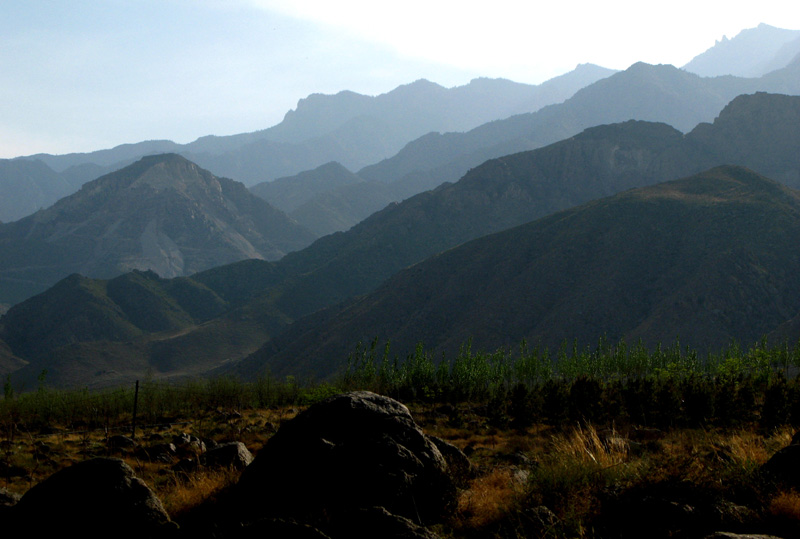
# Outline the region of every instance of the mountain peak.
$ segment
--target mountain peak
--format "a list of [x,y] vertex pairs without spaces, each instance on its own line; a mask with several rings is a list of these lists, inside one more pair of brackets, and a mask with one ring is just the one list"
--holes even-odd
[[800,52],[800,30],[786,30],[762,23],[756,27],[743,30],[732,39],[725,36],[715,42],[714,46],[694,58],[682,68],[688,71],[706,77],[729,75],[744,77],[757,77],[784,66],[794,56],[793,52]]
[[314,236],[283,213],[249,192],[243,184],[229,179],[219,178],[179,155],[162,154],[145,157],[124,168],[87,183],[79,191],[49,207],[17,222],[5,230],[12,253],[0,273],[0,279],[7,273],[24,272],[32,265],[41,269],[31,290],[40,291],[69,273],[77,272],[90,277],[108,278],[134,269],[155,271],[163,277],[175,277],[248,258],[278,259],[288,252],[304,247],[313,241]]
[[221,193],[221,187],[217,178],[210,173],[202,169],[192,162],[177,154],[163,154],[143,158],[139,163],[145,168],[129,186],[131,188],[146,186],[156,190],[172,189],[186,194],[192,186],[207,189],[211,189],[217,193]]

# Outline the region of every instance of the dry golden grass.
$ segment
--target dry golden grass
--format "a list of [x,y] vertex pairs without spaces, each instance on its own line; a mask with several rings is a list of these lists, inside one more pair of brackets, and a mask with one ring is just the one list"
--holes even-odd
[[796,523],[800,523],[800,493],[792,490],[787,492],[778,492],[770,501],[768,510],[771,515],[780,519],[792,521]]
[[523,490],[523,485],[514,476],[514,472],[507,468],[498,468],[472,481],[468,489],[462,492],[459,501],[457,519],[461,528],[473,529],[482,528],[500,519],[507,513]]
[[207,470],[189,475],[184,478],[178,478],[166,484],[156,492],[168,513],[174,518],[179,517],[183,513],[199,505],[226,488],[235,484],[241,475],[241,471],[230,469],[218,469],[216,470]]
[[[463,420],[457,424],[436,414],[411,411],[426,432],[446,440],[469,453],[480,474],[460,494],[458,509],[450,524],[453,537],[474,536],[476,530],[501,530],[503,522],[515,519],[525,507],[546,506],[567,524],[570,537],[590,537],[587,527],[602,506],[602,493],[678,478],[704,485],[744,481],[776,451],[789,444],[793,430],[788,427],[765,433],[750,427],[736,430],[694,429],[653,430],[654,437],[645,439],[637,429],[600,429],[587,424],[558,429],[537,424],[523,432],[491,426],[486,418],[462,410]],[[132,451],[108,452],[102,431],[98,433],[56,434],[44,437],[20,436],[0,452],[0,459],[28,470],[29,475],[0,480],[0,485],[20,494],[61,467],[102,454],[122,457],[156,492],[173,518],[179,518],[237,481],[240,471],[199,469],[189,474],[173,471],[172,464],[138,460]],[[256,454],[280,425],[298,414],[298,409],[248,410],[235,417],[216,422],[212,414],[200,421],[159,431],[165,441],[181,431],[218,440],[238,439]],[[776,493],[768,499],[767,513],[782,521],[800,522],[800,494],[793,491]],[[47,444],[51,451],[43,461],[35,444]],[[144,445],[149,433],[145,430],[138,438]]]
[[595,465],[601,468],[608,468],[620,465],[629,460],[629,441],[612,430],[601,438],[594,426],[579,426],[564,433],[553,436],[551,453],[558,455],[572,462],[576,459]]

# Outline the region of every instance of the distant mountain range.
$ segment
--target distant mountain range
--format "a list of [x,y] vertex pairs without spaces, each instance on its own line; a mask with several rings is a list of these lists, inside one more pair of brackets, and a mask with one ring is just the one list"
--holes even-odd
[[589,127],[634,119],[666,123],[686,133],[699,123],[712,121],[727,103],[738,95],[760,91],[795,95],[800,94],[800,57],[784,68],[759,78],[749,79],[733,77],[703,78],[667,65],[654,66],[642,63],[635,64],[626,70],[601,80],[581,90],[562,104],[545,107],[539,111],[489,123],[465,133],[430,134],[410,143],[394,157],[359,171],[358,175],[367,180],[415,182],[426,182],[433,187],[444,181],[455,181],[468,170],[488,159],[543,146],[574,135]]
[[0,303],[19,301],[44,290],[71,273],[80,273],[87,276],[109,278],[134,269],[152,270],[165,277],[175,277],[248,258],[275,260],[292,250],[304,248],[316,237],[283,213],[249,192],[241,183],[217,177],[175,154],[163,154],[144,158],[123,169],[87,183],[78,191],[49,208],[17,221],[0,226]]
[[[321,197],[295,217],[310,220],[302,224],[321,233],[346,229],[379,208],[389,199],[398,201],[448,181],[456,181],[468,170],[487,159],[542,146],[570,136],[589,126],[634,119],[662,121],[688,132],[700,121],[711,121],[725,103],[737,95],[757,91],[797,94],[797,71],[760,80],[767,71],[786,67],[793,58],[795,32],[761,25],[707,50],[685,67],[709,75],[697,66],[708,64],[724,66],[723,71],[757,78],[748,82],[724,77],[714,83],[664,80],[663,74],[652,80],[643,79],[644,91],[632,95],[607,86],[551,116],[528,118],[524,114],[564,101],[581,89],[610,76],[614,71],[587,64],[535,87],[500,79],[476,79],[464,86],[447,89],[422,79],[373,98],[346,91],[332,96],[316,94],[301,100],[280,124],[261,131],[225,137],[207,136],[185,145],[164,141],[148,141],[82,154],[27,156],[25,160],[42,160],[52,171],[39,170],[38,177],[0,162],[0,187],[5,195],[0,207],[0,221],[9,222],[48,206],[90,180],[123,167],[146,155],[177,152],[219,176],[229,177],[249,185],[297,174],[336,161],[368,181],[394,182],[389,190],[370,184]],[[464,137],[451,135],[518,114],[523,116],[508,123],[490,126]],[[742,72],[733,68],[748,64],[770,66]],[[620,108],[615,102],[634,97]]]
[[[541,149],[491,160],[467,174],[459,182],[422,194],[377,213],[345,234],[327,237],[279,262],[279,267],[292,267],[293,277],[273,290],[274,304],[294,318],[316,310],[367,292],[397,271],[465,241],[515,226],[572,206],[628,189],[697,173],[723,163],[749,166],[795,186],[800,186],[800,97],[763,94],[736,97],[713,124],[701,124],[686,136],[664,124],[635,122],[595,127],[575,137]],[[291,342],[301,342],[300,334],[338,315],[335,307],[297,322],[292,330],[270,342],[260,357],[266,362]],[[368,325],[363,327],[367,340],[374,338]],[[328,327],[325,335],[332,336],[338,332]],[[309,355],[296,357],[322,357],[309,350]]]
[[[311,212],[292,214],[302,224],[321,233],[345,230],[372,212],[383,208],[391,197],[398,201],[450,181],[456,181],[471,169],[492,158],[541,147],[576,134],[589,127],[635,119],[666,123],[683,131],[689,131],[699,123],[712,121],[729,101],[740,94],[764,91],[800,95],[800,57],[795,61],[779,70],[759,78],[749,79],[733,77],[705,78],[665,65],[653,66],[640,63],[588,86],[563,103],[546,107],[538,111],[491,122],[464,133],[429,133],[411,142],[393,157],[359,170],[355,175],[366,182],[359,187],[319,181]],[[266,185],[260,184],[252,189],[273,204],[280,204]],[[281,186],[284,192],[294,186],[303,194],[306,183],[284,180]],[[319,222],[326,214],[336,216],[323,223]],[[388,188],[378,188],[375,182],[386,184]],[[346,207],[341,204],[343,197],[350,203]],[[345,198],[336,192],[341,190],[347,193]]]
[[[375,97],[366,96],[347,91],[332,95],[315,94],[300,100],[296,109],[288,112],[281,124],[256,132],[223,137],[207,136],[185,145],[164,140],[146,141],[93,152],[61,155],[38,154],[14,160],[0,160],[0,184],[7,202],[0,205],[0,221],[13,221],[49,205],[76,190],[85,182],[122,168],[146,155],[165,153],[179,153],[219,176],[232,178],[248,185],[309,170],[331,161],[338,161],[355,170],[394,154],[408,142],[430,131],[456,131],[469,129],[486,122],[522,112],[534,111],[546,105],[563,101],[579,89],[615,71],[585,63],[566,74],[537,85],[527,85],[501,79],[477,79],[464,86],[447,89],[423,79]],[[40,161],[50,169],[36,173],[41,177],[33,191],[23,185],[32,178],[25,170],[10,166],[10,161]]]
[[277,264],[293,277],[271,294],[277,306],[295,318],[370,290],[397,271],[465,241],[515,226],[563,209],[624,190],[693,174],[721,164],[740,164],[800,187],[800,158],[796,149],[800,144],[800,97],[759,93],[735,98],[712,124],[701,124],[686,136],[668,125],[636,121],[590,128],[579,135],[544,148],[491,160],[467,173],[460,181],[420,194],[379,211],[346,232],[321,238],[308,248],[286,256]]
[[63,175],[57,173],[40,161],[19,160],[0,160],[0,191],[2,195],[0,199],[0,222],[7,222],[14,221],[31,214],[76,191],[80,186],[72,183]]
[[724,37],[711,48],[694,58],[682,68],[685,70],[706,77],[731,75],[743,77],[758,77],[786,66],[800,53],[800,30],[789,30],[777,28],[762,23],[758,27],[744,30],[731,39]]
[[[369,300],[352,298],[376,290],[386,279],[413,264],[475,238],[504,230],[621,191],[694,174],[721,164],[743,165],[786,181],[800,180],[800,163],[796,149],[800,143],[800,97],[763,94],[739,96],[728,105],[713,124],[702,124],[686,135],[665,124],[634,121],[596,127],[548,147],[488,161],[457,182],[392,205],[345,232],[328,236],[275,262],[252,260],[209,270],[181,280],[189,287],[203,290],[209,307],[180,318],[181,324],[142,328],[134,299],[108,293],[111,282],[73,277],[42,294],[13,307],[0,322],[0,355],[5,354],[6,361],[29,362],[16,376],[29,378],[45,368],[72,381],[82,377],[83,383],[110,383],[123,379],[122,371],[133,372],[125,358],[133,357],[162,375],[177,375],[237,362],[266,341],[268,345],[243,363],[240,372],[252,373],[268,367],[276,372],[332,372],[338,359],[333,346],[345,313]],[[122,322],[139,327],[140,337],[121,341],[122,329],[102,329],[109,318],[104,309],[85,309],[85,305],[108,305]],[[153,275],[146,280],[152,295],[165,305],[180,304],[169,281]],[[484,285],[477,273],[462,281],[440,284],[453,294],[463,294],[465,301]],[[756,175],[733,168],[711,173],[713,178],[728,178],[716,185],[733,185]],[[418,326],[420,340],[435,343],[425,332],[425,317],[403,318],[408,336]],[[395,339],[394,335],[380,335],[379,315],[374,326],[364,323],[361,337]],[[585,281],[581,290],[604,289],[607,272],[591,271],[596,282]],[[498,267],[516,264],[511,246],[506,257],[497,256]],[[581,241],[570,248],[580,254],[592,235],[585,232]],[[705,261],[714,256],[714,240],[707,236]],[[590,338],[577,330],[551,339]],[[93,330],[87,334],[71,327],[76,319]],[[635,333],[649,342],[664,335]],[[290,352],[302,350],[291,363],[284,360]],[[769,324],[779,315],[759,313]],[[441,292],[436,284],[429,288],[432,298]],[[89,288],[91,303],[79,300]],[[506,316],[492,312],[486,303],[486,316]],[[606,212],[610,227],[616,214]],[[508,334],[510,341],[527,336]],[[477,254],[475,264],[487,262]],[[475,343],[490,348],[495,342]],[[323,348],[305,347],[312,341]],[[468,255],[462,261],[468,273]],[[780,311],[788,319],[796,314]],[[759,179],[756,185],[772,185]],[[717,253],[726,262],[728,254]],[[430,277],[421,277],[420,286]]]

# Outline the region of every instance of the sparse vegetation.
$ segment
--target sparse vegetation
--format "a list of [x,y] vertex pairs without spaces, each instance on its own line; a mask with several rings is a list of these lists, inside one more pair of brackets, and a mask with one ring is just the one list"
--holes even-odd
[[798,353],[787,347],[769,348],[762,342],[746,350],[735,345],[717,356],[700,357],[676,345],[649,352],[639,345],[601,343],[594,349],[563,348],[555,354],[523,345],[517,357],[503,351],[489,354],[474,351],[467,344],[452,362],[436,362],[421,346],[405,361],[390,359],[390,349],[375,342],[353,353],[348,371],[333,385],[307,385],[291,378],[280,381],[267,377],[248,383],[222,378],[172,385],[145,379],[140,386],[137,415],[137,448],[116,447],[111,441],[113,434],[131,434],[134,387],[99,392],[51,390],[43,384],[35,392],[19,393],[8,384],[0,406],[2,486],[20,494],[64,465],[96,455],[120,455],[153,487],[175,520],[192,519],[192,509],[217,496],[238,479],[238,471],[181,465],[177,459],[149,460],[142,457],[141,448],[184,432],[205,440],[242,441],[256,453],[282,423],[305,406],[342,390],[368,389],[394,397],[408,404],[423,429],[461,448],[475,464],[476,474],[461,492],[458,511],[435,531],[445,537],[629,537],[629,531],[617,519],[621,511],[636,514],[656,509],[641,506],[643,500],[681,500],[688,505],[702,499],[742,514],[739,530],[754,525],[777,534],[800,530],[797,491],[767,482],[758,468],[791,440],[794,425],[800,423],[800,381],[791,375],[798,368]]

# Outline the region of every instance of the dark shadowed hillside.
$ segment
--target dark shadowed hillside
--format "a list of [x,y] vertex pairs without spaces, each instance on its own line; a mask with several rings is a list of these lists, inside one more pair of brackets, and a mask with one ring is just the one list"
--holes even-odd
[[512,227],[579,204],[625,190],[685,176],[725,163],[746,166],[790,182],[800,174],[800,161],[795,150],[800,144],[800,120],[800,97],[759,94],[736,98],[713,124],[703,124],[686,136],[664,124],[635,122],[595,127],[567,140],[540,149],[491,160],[467,173],[460,181],[418,195],[376,213],[347,232],[322,238],[306,249],[289,255],[279,263],[292,276],[274,292],[275,304],[294,318],[369,290],[400,269],[470,239]]
[[[14,374],[15,383],[32,387],[43,370],[48,372],[48,383],[61,386],[107,386],[141,378],[146,370],[157,376],[182,377],[199,375],[227,361],[237,360],[254,351],[267,339],[276,334],[288,324],[286,317],[268,305],[242,306],[241,288],[246,288],[251,301],[255,291],[277,278],[269,262],[250,260],[227,266],[227,278],[221,282],[215,269],[190,278],[162,279],[152,272],[134,271],[107,281],[71,275],[43,293],[12,307],[0,321],[0,375]],[[240,280],[228,280],[238,272]]]
[[794,315],[800,307],[800,257],[793,253],[800,239],[800,194],[741,167],[722,167],[688,178],[631,191],[464,244],[399,273],[374,292],[348,304],[304,319],[242,364],[245,373],[266,369],[277,374],[307,370],[319,376],[334,373],[359,341],[389,340],[401,358],[421,340],[432,349],[454,353],[471,338],[478,348],[516,347],[523,338],[555,351],[564,340],[592,346],[602,337],[633,342],[641,338],[647,346],[679,342],[702,351],[726,347],[733,339],[751,343]]

